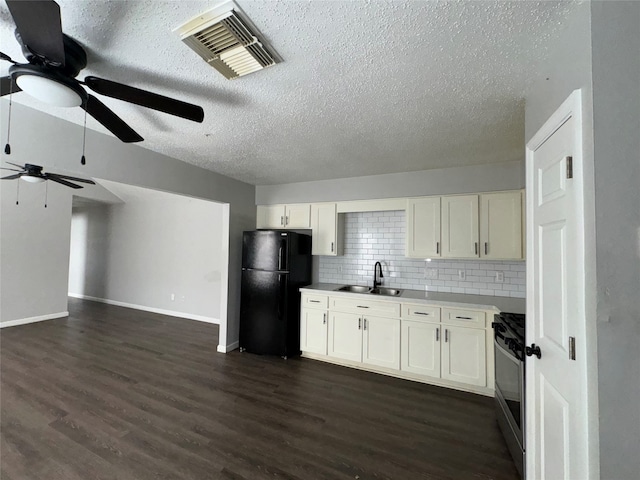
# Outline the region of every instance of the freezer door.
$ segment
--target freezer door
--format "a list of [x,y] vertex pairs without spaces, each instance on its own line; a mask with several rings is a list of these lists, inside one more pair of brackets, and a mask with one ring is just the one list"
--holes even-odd
[[246,269],[251,269],[271,271],[288,271],[288,247],[290,234],[288,232],[272,231],[248,231],[243,234],[243,257],[242,267]]
[[274,272],[251,270],[242,270],[240,326],[240,347],[251,353],[277,355],[286,355],[287,327],[287,297],[288,275]]

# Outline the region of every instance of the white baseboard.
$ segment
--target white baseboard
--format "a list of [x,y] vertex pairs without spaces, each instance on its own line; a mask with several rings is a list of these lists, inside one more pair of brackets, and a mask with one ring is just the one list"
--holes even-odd
[[68,293],[68,296],[102,303],[145,311],[171,316],[189,319],[208,323],[217,324],[219,325],[220,321],[216,318],[192,314],[181,312],[162,309],[112,300],[73,293]]
[[217,352],[222,353],[227,353],[236,349],[239,348],[239,340],[228,345],[221,345],[221,344],[217,346]]
[[70,312],[67,311],[44,315],[19,319],[0,322],[0,328],[4,328],[9,327],[34,323],[68,316]]

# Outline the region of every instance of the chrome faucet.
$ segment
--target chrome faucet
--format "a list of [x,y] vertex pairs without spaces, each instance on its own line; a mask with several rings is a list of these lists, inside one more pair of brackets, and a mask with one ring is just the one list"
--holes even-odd
[[[375,288],[381,285],[382,285],[382,281],[378,281],[378,278],[383,278],[382,267],[380,262],[376,262],[374,266],[374,275],[373,288]],[[379,270],[379,277],[377,274]]]

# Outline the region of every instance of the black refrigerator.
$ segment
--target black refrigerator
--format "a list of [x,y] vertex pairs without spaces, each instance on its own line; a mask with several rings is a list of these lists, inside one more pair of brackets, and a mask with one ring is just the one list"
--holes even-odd
[[258,230],[243,232],[241,296],[240,323],[240,351],[266,355],[277,355],[286,357],[300,354],[300,294],[298,288],[311,284],[311,236],[288,231]]

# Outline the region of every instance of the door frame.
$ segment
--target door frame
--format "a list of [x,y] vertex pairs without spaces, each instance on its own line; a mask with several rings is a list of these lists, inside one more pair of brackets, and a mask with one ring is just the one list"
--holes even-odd
[[[526,146],[526,263],[527,277],[526,295],[527,299],[533,299],[535,284],[533,273],[534,252],[533,211],[534,194],[533,189],[533,167],[534,152],[562,126],[569,118],[573,117],[575,128],[574,133],[576,141],[573,163],[573,182],[578,196],[583,202],[578,202],[577,223],[583,241],[577,246],[584,260],[576,276],[582,280],[580,287],[584,293],[584,343],[586,350],[586,389],[587,435],[588,480],[599,478],[599,437],[596,308],[597,285],[596,280],[595,207],[595,195],[592,123],[591,117],[583,118],[583,102],[589,102],[588,98],[584,98],[579,88],[573,91],[530,140]],[[526,460],[526,477],[534,478],[534,464],[536,439],[534,430],[525,428]],[[531,400],[531,393],[525,393],[526,425],[533,425],[535,412]],[[531,374],[527,374],[525,392],[532,392],[535,380]],[[527,301],[526,314],[528,318],[534,318],[534,302]],[[587,103],[587,112],[592,111]]]

